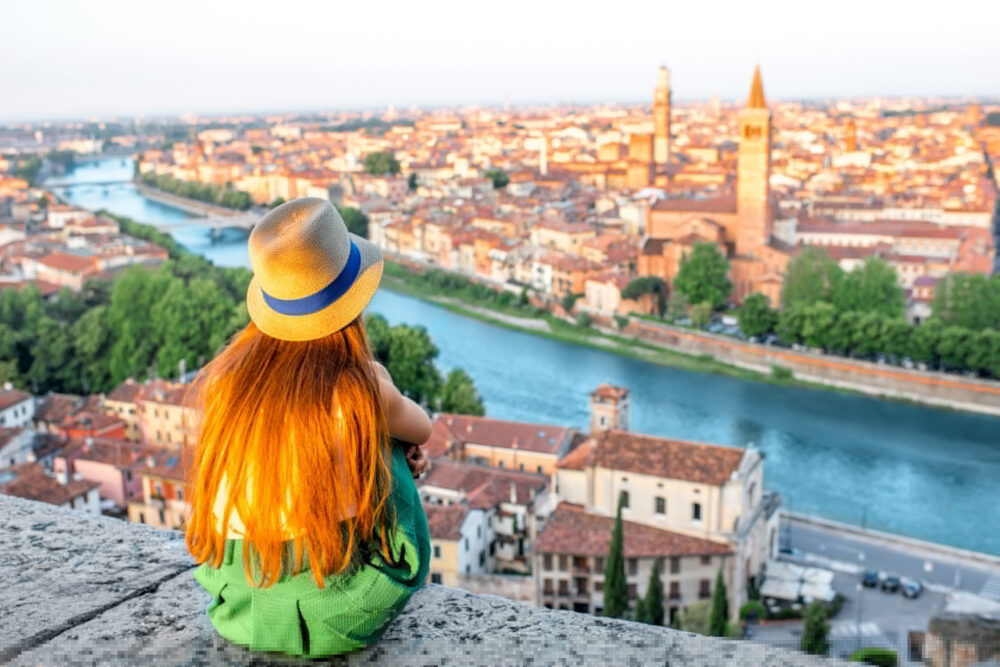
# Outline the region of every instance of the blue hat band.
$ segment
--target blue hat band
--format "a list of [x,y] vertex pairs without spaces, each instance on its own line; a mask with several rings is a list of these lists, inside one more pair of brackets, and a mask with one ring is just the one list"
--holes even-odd
[[310,315],[326,308],[346,293],[349,288],[354,284],[360,269],[361,261],[360,252],[352,239],[348,261],[340,273],[326,286],[314,293],[301,298],[293,299],[280,299],[272,296],[260,289],[265,302],[273,311],[283,315],[298,316]]

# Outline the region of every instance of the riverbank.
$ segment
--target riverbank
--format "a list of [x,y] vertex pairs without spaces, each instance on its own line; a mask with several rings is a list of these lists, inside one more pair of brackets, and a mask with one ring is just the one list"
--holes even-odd
[[137,190],[142,196],[154,201],[174,207],[192,215],[201,217],[214,216],[233,216],[240,215],[240,211],[184,197],[135,181],[134,183]]
[[499,326],[612,352],[652,363],[758,382],[869,396],[885,400],[922,405],[934,408],[1000,416],[1000,383],[962,378],[946,374],[892,368],[858,360],[850,360],[747,343],[699,331],[633,319],[622,332],[600,327],[578,325],[536,308],[487,303],[458,294],[443,294],[403,264],[388,259],[383,287],[434,303],[451,311]]
[[[691,355],[648,343],[642,340],[593,327],[585,327],[565,321],[549,313],[534,315],[520,309],[488,306],[452,295],[436,294],[415,276],[410,280],[399,273],[409,271],[401,265],[387,258],[388,269],[382,279],[381,288],[432,303],[451,312],[501,327],[573,344],[611,352],[645,362],[702,373],[709,373],[738,379],[784,386],[803,387],[830,390],[828,386],[803,380],[790,376],[757,371],[721,362],[708,355]],[[846,393],[858,393],[839,388],[832,389]]]

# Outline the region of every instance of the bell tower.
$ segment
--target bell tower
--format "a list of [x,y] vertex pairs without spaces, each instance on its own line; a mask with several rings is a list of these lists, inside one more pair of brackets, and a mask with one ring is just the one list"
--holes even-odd
[[755,69],[749,96],[745,107],[739,113],[739,142],[737,176],[737,206],[738,228],[736,236],[736,252],[741,255],[754,255],[756,249],[769,241],[773,230],[773,219],[770,203],[769,180],[770,172],[771,122],[772,115],[766,104],[759,64]]
[[653,116],[654,120],[654,161],[657,166],[668,164],[670,157],[670,107],[671,103],[670,80],[670,72],[664,65],[657,70],[654,94]]

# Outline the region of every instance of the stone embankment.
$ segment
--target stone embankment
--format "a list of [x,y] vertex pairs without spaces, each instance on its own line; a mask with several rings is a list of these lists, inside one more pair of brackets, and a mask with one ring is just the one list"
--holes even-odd
[[[210,600],[191,576],[194,566],[179,534],[0,495],[0,665],[217,665],[316,664],[272,655],[251,653],[218,637],[204,612]],[[335,661],[339,664],[413,665],[606,665],[611,664],[725,667],[765,665],[795,667],[846,664],[748,642],[708,638],[667,629],[561,611],[551,611],[487,595],[477,595],[430,584],[417,593],[379,643],[366,650]]]
[[146,198],[159,202],[195,215],[207,217],[214,216],[233,216],[242,215],[240,211],[177,195],[145,184],[137,181],[135,184],[138,191]]
[[959,376],[945,373],[921,371],[822,354],[745,342],[728,337],[633,318],[623,333],[649,342],[693,355],[709,355],[719,361],[751,370],[769,373],[773,367],[785,368],[793,373],[795,378],[883,397],[902,399],[938,406],[1000,416],[1000,382]]

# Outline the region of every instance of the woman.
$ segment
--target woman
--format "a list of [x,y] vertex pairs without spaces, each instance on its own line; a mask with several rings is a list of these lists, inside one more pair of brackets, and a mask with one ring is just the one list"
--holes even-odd
[[186,545],[200,565],[194,577],[213,596],[207,612],[219,635],[250,648],[311,657],[345,652],[373,643],[427,576],[429,543],[426,521],[413,479],[428,467],[420,447],[396,443],[424,443],[431,433],[428,414],[398,391],[386,370],[372,359],[360,314],[375,292],[382,273],[382,259],[376,247],[349,232],[334,207],[323,199],[305,198],[276,207],[257,224],[248,240],[253,277],[245,300],[251,321],[197,376],[189,396],[201,419],[189,481],[191,512],[186,531]]

